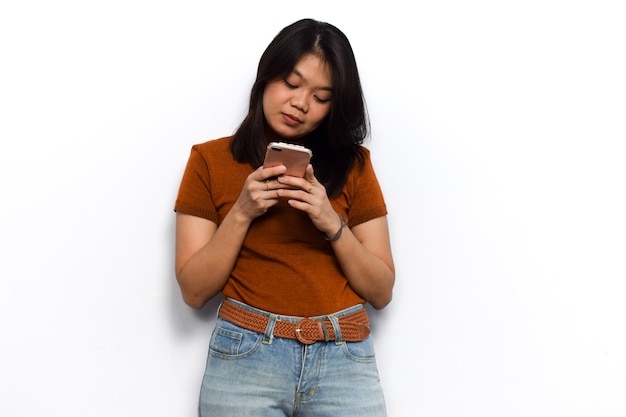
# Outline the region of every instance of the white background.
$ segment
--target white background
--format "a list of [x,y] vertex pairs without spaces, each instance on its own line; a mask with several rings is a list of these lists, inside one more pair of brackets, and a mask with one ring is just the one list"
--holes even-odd
[[182,303],[173,272],[174,200],[191,145],[232,133],[244,115],[258,58],[280,28],[305,16],[330,21],[350,37],[359,64],[373,128],[369,145],[387,199],[397,274],[395,298],[386,310],[372,313],[379,368],[391,416],[457,417],[462,416],[626,416],[626,215],[626,81],[626,16],[619,1],[321,1],[302,3],[270,1],[3,1],[0,11],[0,416],[193,416],[217,302],[197,312]]

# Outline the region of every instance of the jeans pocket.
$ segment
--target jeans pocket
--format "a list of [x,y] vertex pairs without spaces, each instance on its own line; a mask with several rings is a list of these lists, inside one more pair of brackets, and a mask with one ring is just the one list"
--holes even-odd
[[344,354],[349,358],[355,361],[360,362],[365,362],[367,363],[375,361],[375,355],[373,342],[370,336],[368,338],[362,341],[358,342],[345,342],[341,344],[342,349]]
[[217,322],[211,338],[209,349],[211,355],[227,359],[237,359],[249,356],[256,350],[261,343],[263,335],[237,326],[229,322],[219,318]]

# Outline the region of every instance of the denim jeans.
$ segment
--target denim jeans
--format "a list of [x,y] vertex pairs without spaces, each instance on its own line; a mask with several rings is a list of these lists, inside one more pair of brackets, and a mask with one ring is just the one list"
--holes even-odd
[[[357,416],[386,417],[385,404],[377,370],[371,337],[361,342],[324,341],[306,345],[296,340],[274,337],[272,331],[276,320],[299,321],[297,317],[272,315],[244,304],[232,301],[245,308],[271,318],[264,334],[249,331],[219,317],[211,339],[206,369],[201,388],[199,407],[199,417],[272,417],[277,416],[353,417]],[[337,317],[351,313],[364,307],[359,305],[326,317],[337,327]]]

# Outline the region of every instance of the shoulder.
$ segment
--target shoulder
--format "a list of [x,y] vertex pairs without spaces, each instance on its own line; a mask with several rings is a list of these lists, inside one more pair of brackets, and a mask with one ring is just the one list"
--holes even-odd
[[196,163],[200,163],[205,165],[212,166],[220,165],[226,163],[232,162],[234,160],[230,148],[230,144],[232,137],[229,136],[211,140],[201,143],[196,144],[192,146],[190,159]]
[[363,155],[367,155],[368,159],[372,151],[370,151],[366,146],[362,145],[358,145],[359,153],[360,151]]
[[365,188],[372,186],[379,188],[378,183],[372,162],[371,155],[371,151],[367,148],[359,144],[357,157],[348,175],[344,189],[345,189],[352,193],[359,193]]
[[371,153],[369,149],[362,146],[359,147],[360,155],[359,160],[355,161],[353,168],[349,174],[343,192],[343,197],[346,202],[350,228],[373,219],[387,214],[387,210],[384,197],[371,160]]
[[220,176],[234,176],[240,174],[246,176],[253,170],[250,164],[237,161],[232,153],[230,145],[234,137],[228,136],[193,145],[190,159],[195,165],[200,165],[206,170]]
[[364,169],[368,169],[372,165],[371,158],[371,151],[366,147],[362,145],[358,145],[357,152],[357,157],[353,166],[352,172],[361,173]]
[[230,153],[230,143],[232,139],[232,136],[222,137],[223,138],[214,139],[201,143],[193,145],[192,149],[197,152],[204,156],[204,155],[208,156],[218,154]]
[[361,192],[370,193],[374,189],[378,190],[380,188],[372,160],[371,150],[363,146],[359,146],[359,157],[355,162],[351,171],[348,176],[347,185],[355,190],[355,192]]

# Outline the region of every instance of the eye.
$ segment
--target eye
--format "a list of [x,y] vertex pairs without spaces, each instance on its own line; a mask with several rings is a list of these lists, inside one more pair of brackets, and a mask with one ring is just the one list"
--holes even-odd
[[298,86],[291,83],[285,78],[284,80],[283,78],[283,81],[288,88],[292,89],[296,89],[297,87]]
[[323,104],[327,103],[331,101],[331,99],[324,99],[317,96],[314,96],[315,99],[318,103]]

